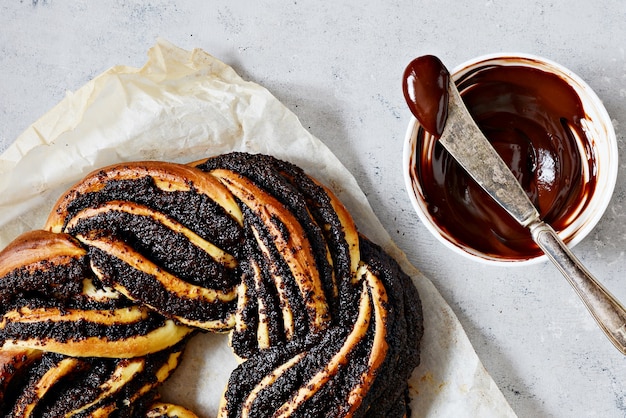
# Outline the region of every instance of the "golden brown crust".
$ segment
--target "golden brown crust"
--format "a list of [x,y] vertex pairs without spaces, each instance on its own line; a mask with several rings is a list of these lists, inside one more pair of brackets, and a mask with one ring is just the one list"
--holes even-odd
[[[46,228],[52,231],[69,233],[78,239],[89,251],[92,267],[102,282],[122,293],[130,299],[148,306],[166,316],[187,325],[213,331],[227,330],[233,326],[236,292],[238,282],[237,259],[231,251],[236,250],[243,221],[241,210],[232,194],[218,179],[190,166],[163,162],[145,161],[112,165],[91,173],[71,188],[56,204],[46,224]],[[228,237],[220,238],[220,225],[230,223]],[[208,233],[202,226],[216,223],[215,234]]]
[[[162,325],[143,335],[134,335],[120,339],[110,340],[104,335],[86,337],[80,336],[74,339],[66,339],[62,340],[51,337],[36,337],[32,338],[24,337],[5,338],[1,346],[0,350],[29,349],[40,350],[78,357],[128,358],[145,355],[164,350],[182,340],[193,332],[192,328],[180,326],[171,320],[166,320]],[[38,323],[53,326],[63,326],[63,322],[76,321],[75,317],[79,317],[79,323],[84,324],[88,321],[103,325],[101,318],[106,317],[114,321],[117,327],[122,323],[138,324],[138,321],[125,321],[127,316],[136,316],[129,313],[129,309],[125,308],[119,310],[106,312],[88,311],[69,312],[65,313],[51,309],[40,312],[19,312],[13,311],[6,314],[0,323],[0,330],[4,330],[12,324]]]
[[[235,197],[258,217],[267,229],[279,253],[288,266],[302,296],[309,319],[309,329],[315,333],[323,331],[328,325],[330,318],[327,302],[317,270],[313,252],[301,226],[289,211],[273,197],[262,190],[249,180],[242,176],[229,170],[215,170],[210,173],[221,180]],[[262,248],[264,246],[257,234],[257,241]]]
[[48,218],[44,228],[54,232],[61,232],[65,223],[70,215],[69,206],[76,197],[85,193],[101,191],[109,181],[134,180],[141,178],[150,177],[154,179],[157,187],[165,191],[189,191],[191,187],[205,193],[213,200],[220,202],[231,216],[241,222],[242,217],[238,207],[228,192],[214,179],[189,166],[159,161],[143,161],[137,162],[115,164],[93,171],[67,191],[56,203]]
[[[66,234],[43,231],[31,231],[19,237],[0,253],[0,300],[4,303],[0,310],[0,350],[28,349],[52,352],[72,356],[87,357],[94,356],[115,358],[141,356],[171,347],[191,333],[192,329],[158,317],[145,307],[127,303],[117,294],[103,290],[94,292],[92,279],[90,275],[86,250],[81,247],[78,241]],[[81,291],[73,295],[63,294],[72,289]],[[130,329],[141,330],[138,334]]]
[[86,253],[85,249],[81,247],[79,243],[69,235],[65,234],[56,234],[43,230],[34,230],[26,232],[18,237],[0,252],[0,277],[5,276],[11,271],[21,267],[30,265],[43,260],[51,262],[65,262],[72,258],[83,257]]
[[197,415],[191,411],[181,406],[168,403],[161,402],[157,402],[151,406],[144,416],[147,418],[197,418]]
[[340,201],[334,193],[330,189],[313,178],[311,180],[324,189],[330,200],[330,202],[342,226],[342,230],[344,234],[344,238],[348,247],[350,256],[349,266],[352,277],[356,278],[357,271],[359,267],[360,256],[359,245],[359,236],[355,222],[345,206]]

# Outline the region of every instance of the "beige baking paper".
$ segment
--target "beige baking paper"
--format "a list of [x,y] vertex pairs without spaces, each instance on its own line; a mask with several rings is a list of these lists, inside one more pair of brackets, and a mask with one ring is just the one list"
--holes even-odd
[[[297,164],[330,187],[351,211],[361,232],[393,254],[412,277],[423,301],[425,328],[422,346],[422,362],[410,380],[413,417],[514,417],[514,413],[482,365],[454,314],[428,279],[409,263],[404,255],[394,244],[374,214],[354,178],[323,143],[303,128],[296,116],[263,87],[240,78],[233,69],[202,50],[185,51],[161,39],[148,53],[148,61],[142,69],[120,66],[110,69],[67,97],[25,131],[0,157],[0,249],[5,246],[21,232],[42,227],[50,209],[62,192],[89,172],[102,166],[123,161],[152,159],[187,162],[234,150],[271,154]],[[164,398],[191,408],[202,417],[215,417],[219,400],[230,372],[237,365],[224,335],[203,334],[196,337],[190,343],[181,366],[162,390]]]

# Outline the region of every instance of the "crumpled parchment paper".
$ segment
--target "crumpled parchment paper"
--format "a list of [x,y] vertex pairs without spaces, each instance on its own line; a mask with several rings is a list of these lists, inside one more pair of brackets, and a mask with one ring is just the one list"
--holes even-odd
[[[359,230],[394,256],[411,276],[421,295],[424,310],[425,332],[422,342],[421,364],[414,372],[410,382],[413,417],[515,417],[514,413],[478,358],[459,322],[432,283],[410,264],[378,221],[354,178],[323,143],[303,128],[296,116],[260,85],[243,80],[232,68],[201,50],[186,51],[160,39],[149,51],[147,64],[141,69],[119,66],[110,69],[67,97],[25,131],[0,157],[0,249],[4,247],[20,233],[42,227],[53,204],[68,187],[96,168],[123,161],[154,159],[181,162],[187,162],[234,150],[265,153],[293,162],[331,188],[348,208],[357,222]],[[221,395],[229,374],[236,364],[225,335],[202,334],[196,337],[190,343],[181,366],[161,391],[165,399],[191,408],[202,417],[215,417]]]

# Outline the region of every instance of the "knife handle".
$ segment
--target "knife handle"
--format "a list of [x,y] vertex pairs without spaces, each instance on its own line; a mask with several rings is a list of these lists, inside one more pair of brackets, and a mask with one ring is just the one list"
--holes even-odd
[[534,240],[570,283],[589,311],[600,327],[619,351],[626,355],[626,311],[619,301],[606,290],[581,263],[558,236],[552,227],[541,220],[529,226],[531,234]]

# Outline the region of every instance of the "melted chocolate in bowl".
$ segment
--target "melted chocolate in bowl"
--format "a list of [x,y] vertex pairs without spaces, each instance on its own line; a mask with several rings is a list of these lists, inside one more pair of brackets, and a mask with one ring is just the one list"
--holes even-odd
[[[488,60],[469,65],[454,73],[453,77],[468,109],[494,147],[516,176],[545,221],[553,226],[566,242],[573,240],[581,225],[574,225],[593,206],[592,201],[597,188],[607,189],[603,182],[598,180],[599,169],[597,143],[607,139],[594,136],[598,131],[590,128],[598,124],[598,117],[587,113],[589,105],[582,102],[579,89],[574,87],[579,80],[572,81],[567,74],[556,72],[549,66],[528,57],[498,58],[497,65]],[[528,260],[543,254],[532,240],[529,231],[521,226],[480,188],[432,136],[419,127],[414,139],[415,150],[411,164],[413,188],[419,190],[425,211],[436,230],[455,245],[487,259],[507,261]],[[609,196],[614,183],[609,182]],[[606,205],[598,211],[603,212]]]

